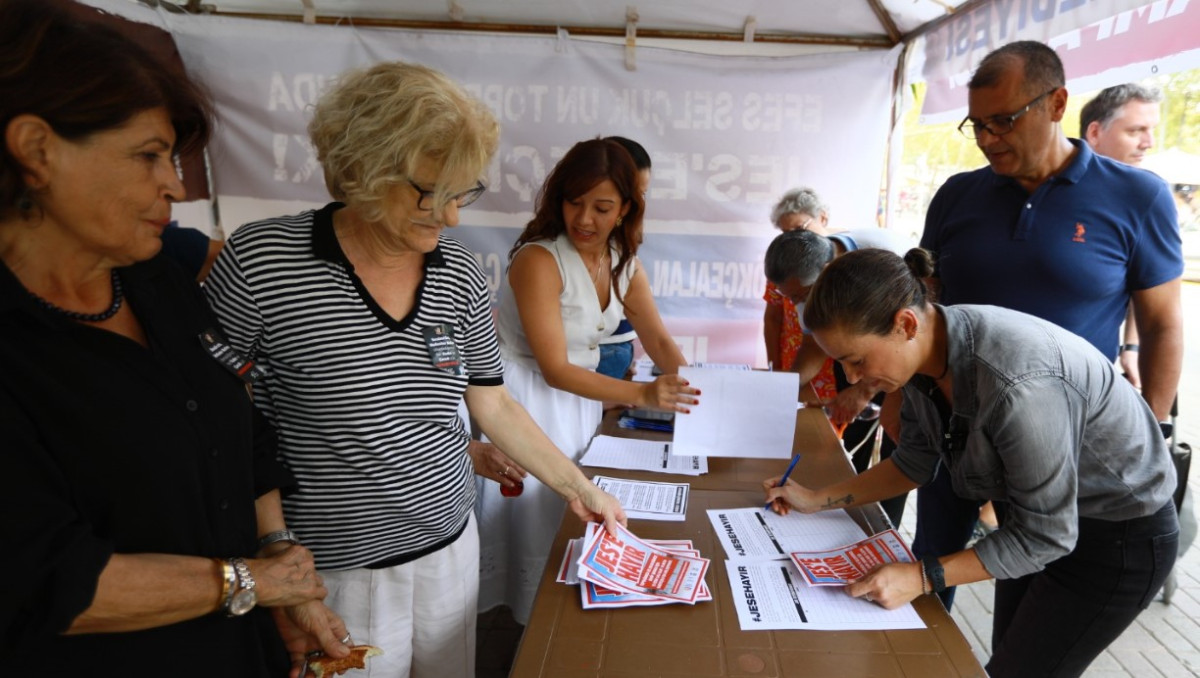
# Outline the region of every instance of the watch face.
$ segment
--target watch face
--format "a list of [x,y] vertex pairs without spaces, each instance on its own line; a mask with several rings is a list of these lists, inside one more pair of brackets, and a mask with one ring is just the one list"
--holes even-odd
[[230,603],[229,614],[236,616],[240,616],[245,614],[255,607],[257,601],[256,592],[252,589],[242,589],[234,594]]

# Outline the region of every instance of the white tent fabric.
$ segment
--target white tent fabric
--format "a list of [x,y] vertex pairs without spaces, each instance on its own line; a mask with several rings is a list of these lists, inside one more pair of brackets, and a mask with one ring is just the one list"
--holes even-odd
[[1196,186],[1200,186],[1200,155],[1191,154],[1181,150],[1172,148],[1145,157],[1142,164],[1143,168],[1154,172],[1170,183]]
[[[489,0],[245,0],[212,2],[218,16],[178,13],[162,2],[156,12],[130,0],[84,0],[98,7],[162,27],[174,35],[187,65],[215,94],[222,122],[211,150],[214,185],[226,233],[245,221],[308,208],[328,199],[304,132],[309,107],[340,71],[389,59],[417,60],[445,71],[487,101],[503,125],[501,148],[486,177],[489,191],[452,234],[474,249],[494,289],[498,288],[509,246],[531,212],[535,192],[553,163],[577,140],[616,133],[639,140],[650,150],[655,165],[642,259],[669,328],[691,361],[766,364],[761,337],[762,253],[774,232],[767,219],[772,202],[788,187],[811,184],[827,201],[835,228],[861,228],[875,225],[892,127],[899,114],[897,72],[905,34],[926,29],[930,39],[911,48],[908,73],[935,72],[964,103],[961,72],[994,45],[1063,29],[1082,30],[1071,21],[1094,21],[1097,7],[1130,14],[1114,19],[1109,32],[1136,24],[1175,28],[1194,19],[1200,3],[1160,0],[1138,13],[1145,0],[1059,0],[943,2],[939,0],[806,0],[788,3],[666,0],[636,8],[609,0],[526,0],[500,3]],[[624,28],[628,8],[638,31],[688,31],[796,38],[835,50],[797,56],[702,54],[635,42],[632,58],[623,41],[596,42],[563,30],[551,35],[363,27],[372,20],[459,22],[458,27],[501,24],[575,27],[576,31]],[[302,14],[308,3],[314,25],[243,18],[222,13]],[[957,4],[964,9],[949,22],[941,18]],[[1193,30],[1183,49],[1200,39]],[[948,52],[930,48],[940,39]]]
[[[967,0],[806,0],[787,2],[760,0],[729,2],[718,0],[657,0],[639,3],[635,0],[523,0],[517,3],[481,0],[311,0],[314,17],[340,17],[434,22],[459,21],[465,24],[506,24],[512,26],[558,26],[596,29],[605,28],[623,30],[630,12],[636,17],[638,31],[701,32],[719,34],[743,34],[748,21],[752,21],[759,38],[808,36],[813,37],[875,39],[885,48],[896,44],[901,36],[964,5]],[[204,0],[217,13],[303,15],[306,3],[301,0]],[[893,24],[896,35],[890,37],[888,23]]]

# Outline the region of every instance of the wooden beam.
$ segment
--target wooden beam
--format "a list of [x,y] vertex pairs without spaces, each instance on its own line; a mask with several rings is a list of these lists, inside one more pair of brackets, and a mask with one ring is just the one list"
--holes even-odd
[[[601,27],[442,21],[423,21],[366,17],[316,16],[316,24],[329,24],[425,30],[538,34],[554,35],[561,27],[572,35],[625,38],[625,27]],[[860,36],[846,36],[819,34],[794,34],[764,33],[760,31],[755,34],[755,43],[846,46],[873,49],[889,49],[899,42],[888,37],[864,35]],[[638,26],[638,38],[647,38],[744,42],[744,32],[688,31],[661,29],[650,29]],[[301,23],[302,15],[218,11],[205,12],[214,16]]]
[[953,19],[959,14],[964,14],[984,5],[991,3],[994,0],[969,0],[956,8],[947,8],[947,13],[943,16],[937,19],[932,20],[926,23],[904,36],[904,39],[907,43],[924,34],[939,28],[945,23]]
[[903,37],[887,9],[882,4],[879,0],[866,0],[894,46],[903,40]]

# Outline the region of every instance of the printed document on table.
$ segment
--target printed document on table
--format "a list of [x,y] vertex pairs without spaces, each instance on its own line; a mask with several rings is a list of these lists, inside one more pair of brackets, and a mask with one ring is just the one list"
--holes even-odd
[[675,418],[673,454],[726,457],[787,459],[792,455],[799,381],[798,373],[681,367],[679,374],[701,392],[698,404],[692,406],[689,414],[678,413]]
[[887,610],[875,603],[852,597],[841,588],[804,586],[801,582],[802,577],[791,561],[752,562],[727,560],[726,567],[741,630],[879,630],[922,629],[926,626],[910,603],[892,611]]
[[651,471],[689,475],[702,475],[708,473],[707,458],[692,456],[679,456],[672,454],[672,444],[668,443],[602,435],[597,435],[592,440],[586,452],[579,463],[584,466]]
[[880,565],[899,562],[914,562],[914,557],[897,530],[890,529],[857,542],[835,549],[817,552],[794,552],[790,554],[792,562],[797,565],[807,584],[811,586],[830,586],[845,585],[858,580]]
[[785,517],[759,508],[711,509],[707,512],[716,533],[730,559],[751,560],[788,559],[790,553],[800,551],[824,551],[861,540],[865,534],[844,510],[839,509],[810,514],[791,511]]
[[617,498],[629,518],[670,521],[685,521],[690,485],[686,483],[664,483],[644,481],[638,481],[601,476],[595,476],[592,481],[606,492]]

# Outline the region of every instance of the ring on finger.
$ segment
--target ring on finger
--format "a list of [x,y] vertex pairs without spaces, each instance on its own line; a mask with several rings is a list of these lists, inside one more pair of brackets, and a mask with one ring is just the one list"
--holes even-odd
[[505,466],[505,467],[500,473],[501,476],[507,476],[510,467],[509,466]]
[[351,640],[351,635],[348,631],[345,636],[339,641],[343,644],[349,644]]

